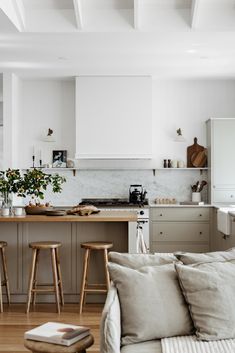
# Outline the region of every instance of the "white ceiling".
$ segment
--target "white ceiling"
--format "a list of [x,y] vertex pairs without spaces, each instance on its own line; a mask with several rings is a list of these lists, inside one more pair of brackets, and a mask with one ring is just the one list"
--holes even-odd
[[0,0],[0,72],[13,71],[23,76],[60,76],[122,74],[136,75],[149,74],[157,78],[183,77],[182,78],[220,77],[235,78],[235,0]]

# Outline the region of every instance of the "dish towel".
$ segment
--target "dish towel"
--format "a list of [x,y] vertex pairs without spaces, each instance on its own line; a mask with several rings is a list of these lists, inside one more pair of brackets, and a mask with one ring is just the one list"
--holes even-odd
[[148,250],[146,244],[144,240],[144,237],[142,227],[138,225],[137,227],[136,242],[136,249],[137,253],[148,253]]
[[217,212],[217,227],[219,231],[226,235],[230,235],[231,233],[231,218],[229,214],[229,211],[231,211],[231,208],[220,208]]
[[178,336],[176,337],[165,338],[161,340],[162,349],[162,353],[235,353],[235,339],[222,340],[214,341],[201,341],[197,340],[196,336]]

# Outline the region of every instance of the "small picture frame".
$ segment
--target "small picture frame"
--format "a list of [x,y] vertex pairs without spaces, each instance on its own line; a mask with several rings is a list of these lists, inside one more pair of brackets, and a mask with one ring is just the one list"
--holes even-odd
[[52,167],[55,168],[66,168],[67,166],[67,150],[53,150],[52,153]]

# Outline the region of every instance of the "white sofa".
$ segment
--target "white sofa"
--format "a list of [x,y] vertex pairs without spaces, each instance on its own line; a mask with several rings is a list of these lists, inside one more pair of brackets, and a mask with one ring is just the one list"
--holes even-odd
[[[112,272],[116,270],[115,267],[116,266],[120,272],[128,267],[136,273],[143,268],[149,267],[158,268],[162,265],[168,265],[180,261],[182,270],[187,267],[186,275],[188,271],[193,271],[197,274],[199,270],[199,284],[201,275],[208,275],[207,270],[209,266],[209,275],[213,275],[213,266],[219,266],[226,261],[226,266],[232,266],[232,277],[235,273],[235,247],[226,252],[219,252],[203,254],[156,254],[150,255],[134,254],[122,254],[111,252],[109,255],[111,279],[113,275]],[[141,341],[139,338],[136,343],[129,341],[128,344],[123,344],[123,317],[124,313],[120,303],[124,303],[123,298],[119,296],[123,294],[121,286],[111,283],[111,287],[108,293],[102,315],[100,331],[100,349],[101,353],[163,353],[162,348],[161,339],[149,339]],[[226,326],[226,322],[221,321],[217,323],[206,319],[201,315],[201,312],[199,316],[193,310],[193,306],[190,305],[190,321],[193,317],[194,328],[201,323],[197,321],[199,317],[199,321],[203,317],[202,326],[204,325],[205,321],[210,325],[214,327],[218,326]],[[222,332],[221,337],[213,332],[214,336],[202,337],[202,339],[209,340],[225,339],[235,335],[234,329],[232,327],[230,332]],[[128,294],[126,299],[132,303],[139,300],[138,293],[133,292],[133,298]],[[192,334],[192,328],[184,317],[185,322],[178,324],[185,326],[181,329],[184,331],[187,326],[189,331],[186,335]],[[216,319],[229,315],[224,310],[217,315]],[[208,291],[208,299],[216,291],[215,288],[211,288],[211,293]],[[169,321],[170,327],[178,313],[173,313],[172,320]],[[148,297],[143,290],[143,302]],[[169,294],[166,288],[164,288],[166,297]],[[232,315],[229,320],[235,320],[235,315]],[[235,288],[233,285],[232,290],[232,296]],[[162,315],[162,321],[165,320],[164,315]],[[210,274],[210,266],[212,266],[212,270]],[[219,270],[216,267],[216,275]],[[200,298],[200,292],[196,299]],[[167,299],[170,307],[171,302]],[[229,269],[229,276],[231,273],[231,269]],[[205,298],[203,291],[202,298]],[[231,295],[231,291],[226,294]],[[170,328],[174,333],[174,328]],[[210,308],[213,312],[214,307]],[[155,316],[154,311],[151,315]],[[211,303],[214,300],[209,299]],[[220,281],[221,275],[218,276]],[[223,294],[222,290],[219,295]],[[142,329],[146,329],[146,325]],[[229,352],[225,348],[225,352]],[[192,277],[189,274],[189,279]],[[218,288],[221,286],[218,283]],[[208,307],[211,307],[209,302]],[[199,330],[199,337],[200,335],[200,328]],[[204,269],[206,264],[206,270]],[[225,277],[228,275],[225,273]],[[182,281],[184,280],[182,275]],[[195,282],[197,280],[195,276]],[[167,337],[167,334],[163,334]],[[113,266],[112,263],[116,264]],[[213,281],[215,280],[213,276]]]

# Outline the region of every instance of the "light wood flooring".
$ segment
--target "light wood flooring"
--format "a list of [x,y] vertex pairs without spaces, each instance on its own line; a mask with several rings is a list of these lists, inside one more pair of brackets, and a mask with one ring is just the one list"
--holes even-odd
[[79,314],[79,304],[66,304],[60,315],[55,312],[55,304],[37,304],[34,310],[27,314],[25,314],[25,304],[11,304],[9,308],[5,303],[3,313],[0,313],[0,353],[9,353],[7,352],[17,353],[30,352],[23,346],[23,338],[24,332],[30,329],[49,321],[68,323],[79,325],[84,325],[90,327],[95,340],[94,345],[87,352],[99,353],[99,330],[101,314],[103,305],[99,304],[87,304],[82,314]]

